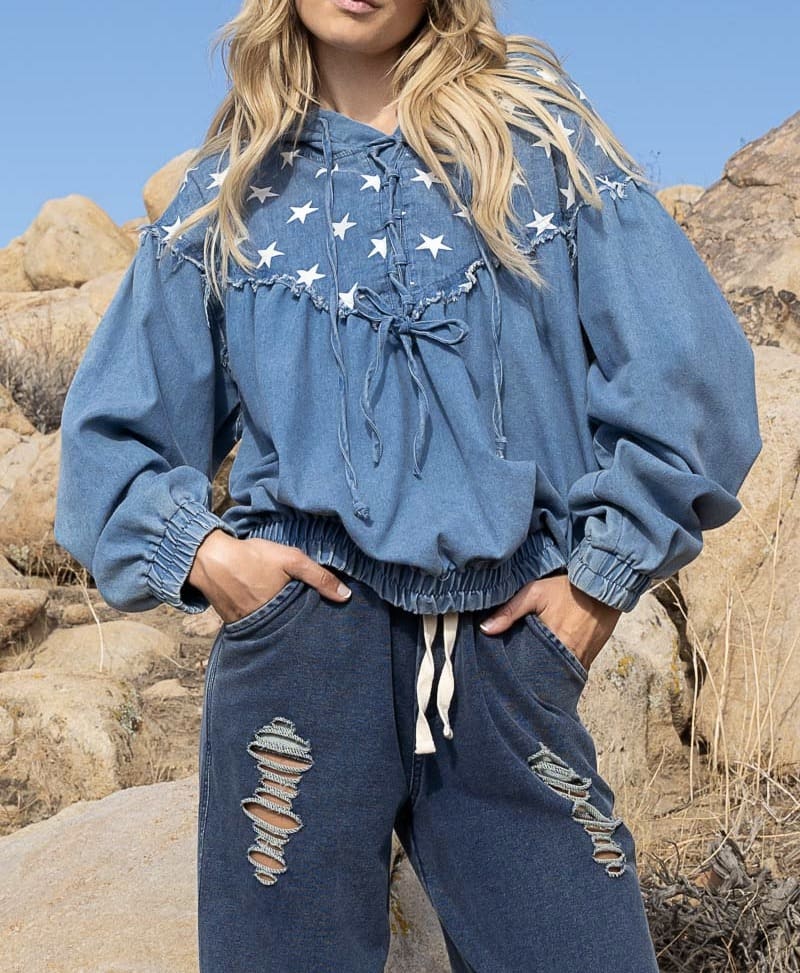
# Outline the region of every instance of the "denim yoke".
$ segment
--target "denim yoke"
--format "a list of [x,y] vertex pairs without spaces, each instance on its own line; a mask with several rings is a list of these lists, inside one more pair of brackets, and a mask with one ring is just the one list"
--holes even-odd
[[[563,568],[574,585],[608,604],[629,612],[655,580],[669,576],[700,554],[703,531],[726,523],[742,507],[736,495],[761,447],[756,406],[753,353],[728,303],[688,238],[646,185],[618,168],[576,111],[547,102],[558,124],[592,174],[603,205],[593,208],[579,195],[560,149],[546,137],[510,128],[519,168],[511,201],[525,228],[518,245],[548,282],[541,290],[502,267],[477,230],[467,206],[456,206],[398,129],[390,135],[329,109],[313,108],[294,143],[286,137],[264,156],[247,192],[242,250],[255,262],[251,271],[230,260],[223,304],[216,302],[203,267],[204,224],[181,231],[183,219],[217,192],[228,171],[224,152],[190,169],[162,217],[142,226],[137,252],[87,349],[65,399],[55,539],[89,569],[108,604],[126,611],[142,611],[164,602],[191,614],[209,603],[187,580],[198,545],[212,529],[284,542],[365,582],[392,604],[419,614],[478,610],[503,602],[530,579]],[[211,511],[211,480],[236,441],[239,447],[230,475],[231,506],[220,516]],[[469,178],[447,166],[462,199],[469,199]]]

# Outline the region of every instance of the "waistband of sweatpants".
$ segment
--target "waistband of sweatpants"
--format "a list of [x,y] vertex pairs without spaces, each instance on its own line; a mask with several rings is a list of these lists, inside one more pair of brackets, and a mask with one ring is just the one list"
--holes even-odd
[[296,511],[290,514],[270,514],[250,528],[247,536],[264,538],[299,548],[320,564],[337,568],[371,587],[384,600],[407,611],[419,614],[472,611],[491,607],[508,599],[526,583],[565,566],[566,561],[551,533],[543,527],[531,532],[512,555],[500,562],[454,570],[445,575],[435,576],[414,566],[377,560],[369,556],[355,543],[338,518]]

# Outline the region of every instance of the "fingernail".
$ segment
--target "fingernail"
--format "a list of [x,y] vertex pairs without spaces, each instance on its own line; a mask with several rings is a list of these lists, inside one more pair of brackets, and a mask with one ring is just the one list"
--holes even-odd
[[353,591],[343,583],[341,581],[337,588],[337,592],[340,596],[345,597],[350,597]]
[[496,621],[493,619],[487,619],[480,623],[479,626],[484,633],[490,633],[496,626]]

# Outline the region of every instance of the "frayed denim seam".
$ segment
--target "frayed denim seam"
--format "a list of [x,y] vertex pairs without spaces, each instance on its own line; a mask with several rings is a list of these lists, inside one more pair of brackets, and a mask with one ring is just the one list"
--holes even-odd
[[[627,868],[627,858],[622,848],[611,835],[623,823],[619,816],[607,816],[589,801],[592,778],[581,776],[550,748],[540,742],[539,750],[527,757],[527,762],[531,771],[558,795],[572,803],[572,819],[582,826],[591,839],[594,851],[593,859],[603,865],[608,875],[615,878],[622,876]],[[602,857],[609,853],[613,856],[609,858]]]

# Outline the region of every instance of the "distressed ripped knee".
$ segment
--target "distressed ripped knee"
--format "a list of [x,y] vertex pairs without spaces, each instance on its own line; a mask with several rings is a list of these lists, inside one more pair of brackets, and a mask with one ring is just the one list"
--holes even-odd
[[626,857],[622,848],[611,835],[622,822],[620,817],[608,817],[590,803],[591,778],[579,776],[560,756],[541,743],[539,750],[527,758],[530,769],[554,791],[572,803],[572,819],[581,825],[591,838],[594,848],[593,857],[595,861],[604,863],[607,874],[613,877],[620,877],[626,869]]
[[241,806],[253,823],[256,839],[248,848],[248,859],[254,867],[255,877],[264,884],[271,885],[277,881],[277,876],[286,871],[284,848],[291,835],[302,827],[302,820],[292,808],[292,801],[297,795],[299,782],[303,773],[313,765],[309,742],[297,735],[294,723],[283,717],[277,717],[257,730],[247,749],[257,762],[261,779],[252,796],[242,799]]

